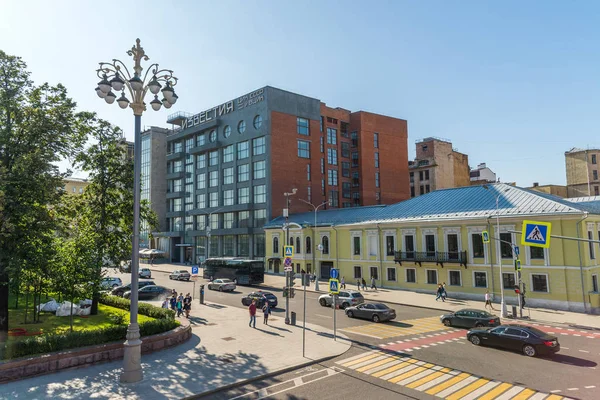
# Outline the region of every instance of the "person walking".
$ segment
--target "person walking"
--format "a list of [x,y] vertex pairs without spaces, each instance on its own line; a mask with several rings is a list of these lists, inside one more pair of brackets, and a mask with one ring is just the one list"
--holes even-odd
[[249,306],[248,308],[250,316],[250,318],[249,327],[254,326],[252,327],[256,328],[256,301],[254,300],[252,300],[252,302]]
[[170,304],[171,310],[175,311],[176,309],[176,301],[177,303],[176,297],[174,294],[170,299]]
[[189,318],[189,317],[191,309],[192,298],[190,294],[191,293],[187,293],[184,299],[184,304],[183,308],[185,313],[186,318],[190,319]]
[[437,293],[436,299],[434,300],[438,301],[441,298],[444,303],[445,301],[443,295],[443,288],[441,284],[438,284]]
[[165,299],[163,302],[161,307],[167,309],[169,308],[169,303],[168,299]]
[[183,311],[183,301],[177,300],[176,304],[177,312],[177,317],[180,317],[182,315]]
[[443,281],[442,286],[443,291],[442,294],[442,295],[444,302],[447,297],[446,287],[446,283],[444,282]]
[[367,288],[365,279],[363,277],[361,281],[363,290],[366,291]]
[[357,290],[360,291],[360,288],[361,284],[360,279],[357,279],[356,283],[357,287]]
[[491,310],[496,311],[493,307],[491,299],[491,294],[490,296],[489,290],[486,290],[485,297],[485,306],[483,306],[487,309],[488,305],[489,306]]
[[371,279],[371,289],[375,289],[373,290],[377,291],[376,282],[374,276],[372,276]]
[[263,324],[268,325],[268,318],[271,313],[271,310],[270,305],[268,301],[266,301],[262,309],[264,317],[264,319]]
[[343,276],[340,283],[341,288],[346,289],[345,279]]

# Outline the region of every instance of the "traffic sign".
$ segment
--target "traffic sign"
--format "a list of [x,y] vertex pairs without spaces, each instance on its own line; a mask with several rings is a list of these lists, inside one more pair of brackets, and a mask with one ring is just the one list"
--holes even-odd
[[330,279],[329,282],[329,290],[330,294],[339,294],[339,281],[336,279]]
[[291,258],[293,257],[294,247],[292,246],[284,246],[284,254],[286,258]]
[[339,277],[339,270],[334,268],[330,269],[330,278],[334,279],[338,279]]
[[199,270],[198,266],[192,266],[192,275],[197,275],[199,271]]
[[518,246],[514,246],[514,252],[517,257],[520,255],[520,250]]
[[292,272],[293,270],[293,266],[291,265],[285,265],[284,267],[284,271],[287,272]]
[[546,248],[550,247],[551,223],[547,222],[539,222],[524,220],[522,227],[522,233],[521,244],[530,246]]
[[483,244],[484,243],[486,244],[490,242],[489,238],[489,234],[488,231],[482,231]]
[[292,259],[290,258],[285,258],[284,263],[284,264],[286,267],[294,265],[292,263]]

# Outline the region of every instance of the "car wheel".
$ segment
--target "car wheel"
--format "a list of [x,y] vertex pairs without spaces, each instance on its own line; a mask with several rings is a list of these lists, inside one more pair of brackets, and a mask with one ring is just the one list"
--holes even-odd
[[319,301],[320,305],[324,307],[327,306],[327,303],[325,299],[320,299]]
[[345,302],[343,304],[342,302],[341,308],[343,309],[347,309],[345,308],[349,307],[349,304]]
[[349,318],[353,318],[354,316],[352,311],[348,311],[347,314],[347,315]]
[[187,278],[186,281],[189,282],[190,280],[190,278]]
[[221,292],[223,292],[223,288],[221,287],[220,286],[218,290]]
[[535,347],[531,345],[527,345],[523,346],[523,352],[526,356],[530,357],[534,357],[536,354],[537,353]]
[[451,320],[449,319],[445,319],[442,321],[444,325],[450,327],[451,325]]
[[481,344],[481,340],[479,336],[475,335],[471,335],[473,336],[470,336],[469,340],[472,344],[477,346]]
[[120,285],[114,284],[113,283],[112,288],[115,288],[119,286]]
[[174,278],[170,275],[169,274],[169,279],[171,280]]
[[374,320],[372,321],[376,323],[380,322],[380,317],[377,315],[373,315],[372,320]]
[[484,326],[482,323],[476,323],[475,326],[476,328],[480,328]]

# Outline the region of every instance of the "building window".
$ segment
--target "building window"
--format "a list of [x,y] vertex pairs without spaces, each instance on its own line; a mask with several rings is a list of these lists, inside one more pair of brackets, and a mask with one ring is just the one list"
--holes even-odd
[[596,170],[591,171],[593,172],[593,180],[598,180],[598,171]]
[[310,142],[300,140],[299,139],[297,143],[298,149],[298,157],[303,158],[310,158]]
[[212,130],[209,135],[209,140],[211,143],[216,141],[217,139],[217,134],[216,130]]
[[361,237],[359,236],[353,236],[352,247],[353,245],[353,255],[360,255],[361,253],[361,245],[360,247],[361,241]]
[[223,254],[224,256],[228,256],[230,257],[234,255],[234,236],[232,235],[226,235],[224,236],[223,237]]
[[224,213],[223,216],[223,229],[231,229],[235,227],[234,224],[234,213],[232,212],[228,212],[230,213]]
[[238,204],[248,204],[250,199],[249,198],[249,188],[247,187],[243,188],[238,188]]
[[424,190],[424,185],[420,185],[420,195],[423,195],[425,193]]
[[200,134],[199,133],[196,137],[196,147],[199,147],[205,144],[206,142],[206,138],[204,133]]
[[419,180],[422,181],[424,180],[424,175],[423,171],[419,171]]
[[310,164],[308,164],[306,165],[307,173],[307,181],[311,182],[311,168]]
[[376,131],[374,134],[374,148],[379,148],[379,135]]
[[414,172],[410,172],[409,175],[409,181],[410,183],[414,183]]
[[480,288],[486,288],[487,286],[487,273],[485,272],[481,272],[475,271],[474,274],[474,286]]
[[320,161],[320,168],[321,174],[324,174],[325,172],[325,162],[324,158],[321,158]]
[[211,193],[210,194],[210,202],[209,206],[212,207],[218,207],[219,205],[219,193],[217,192],[213,192]]
[[201,154],[196,156],[196,169],[201,169],[206,168],[206,154]]
[[310,237],[306,237],[305,242],[305,253],[307,254],[311,254],[312,252],[311,239]]
[[218,165],[219,161],[219,154],[218,150],[214,151],[211,151],[209,154],[209,166],[214,166]]
[[233,184],[234,182],[234,171],[233,167],[231,167],[223,169],[223,183],[224,185]]
[[244,182],[249,180],[249,164],[243,164],[238,166],[238,182]]
[[257,130],[261,128],[263,120],[262,121],[262,116],[258,115],[257,114],[254,118],[253,123],[255,129]]
[[438,283],[437,276],[437,270],[428,270],[426,271],[427,275],[427,284],[436,284]]
[[425,248],[427,256],[428,257],[434,257],[436,252],[435,239],[435,235],[431,234],[427,234],[426,236],[425,234]]
[[337,129],[331,128],[327,128],[327,143],[332,145],[336,145],[337,143]]
[[249,249],[250,251],[249,242],[249,235],[239,235],[238,238],[238,256],[249,256]]
[[323,197],[325,194],[325,181],[323,178],[321,181],[321,190]]
[[595,273],[593,276],[592,274],[592,291],[596,293],[600,292],[599,291],[598,284],[598,277]]
[[309,120],[304,118],[298,117],[297,118],[297,133],[303,135],[309,135]]
[[244,159],[249,157],[249,144],[248,140],[243,142],[239,142],[237,145],[237,159],[239,160]]
[[594,186],[594,195],[596,196],[600,195],[600,190],[599,186]]
[[462,286],[461,277],[461,271],[456,270],[453,270],[449,271],[449,285],[452,286]]
[[533,247],[531,246],[529,247],[530,251],[530,259],[539,259],[543,260],[545,258],[544,255],[544,249],[539,247]]
[[512,237],[511,233],[500,233],[501,246],[501,257],[504,258],[512,258]]
[[378,273],[378,268],[373,266],[372,266],[368,269],[370,269],[370,277],[375,279],[376,280],[380,279],[379,278]]
[[429,180],[430,178],[430,174],[429,170],[425,170],[424,173],[424,178],[425,180]]
[[320,118],[320,132],[323,132],[324,128],[324,118],[322,115]]
[[265,166],[265,162],[263,159],[262,161],[258,161],[254,162],[253,169],[253,179],[260,179],[265,178],[266,174]]
[[323,153],[324,153],[324,138],[322,137],[320,137],[320,152]]
[[338,199],[339,195],[338,191],[330,191],[329,201],[329,205],[334,208],[340,207],[339,206],[339,201]]
[[350,143],[346,142],[342,142],[341,145],[341,157],[348,158],[350,158]]
[[351,186],[349,182],[342,182],[342,197],[345,198],[351,198]]
[[294,250],[296,254],[302,253],[301,252],[301,241],[300,237],[296,237],[296,246]]
[[241,228],[247,228],[251,225],[249,224],[250,216],[249,211],[241,211],[239,212],[238,213],[238,227]]
[[410,189],[410,194],[411,198],[414,198],[415,196],[415,190],[414,186],[411,186]]
[[354,279],[361,279],[362,277],[362,270],[361,266],[354,266]]
[[209,183],[209,187],[217,187],[219,183],[219,176],[218,171],[211,171],[210,174]]
[[307,189],[307,193],[308,201],[311,202],[312,202],[312,191],[310,186],[308,186]]
[[380,174],[381,173],[377,172],[375,174],[375,187],[378,188],[380,187]]
[[395,237],[393,236],[389,236],[389,235],[385,237],[386,239],[386,255],[389,256],[394,256],[395,248]]
[[549,292],[548,277],[548,275],[544,274],[532,274],[531,276],[532,286],[532,290],[535,292]]
[[266,223],[267,222],[266,217],[266,210],[264,209],[260,209],[258,210],[254,210],[253,221],[253,227],[260,228],[262,228]]
[[484,247],[482,235],[481,233],[474,233],[471,235],[472,245],[473,258],[484,258]]
[[322,253],[325,254],[329,254],[329,240],[328,236],[323,236],[321,246],[322,244]]
[[176,212],[181,211],[182,209],[182,199],[180,198],[176,198],[171,200],[171,211]]
[[274,237],[273,240],[273,253],[275,254],[279,253],[279,239],[278,237]]
[[379,152],[375,152],[374,155],[375,168],[379,168],[380,167],[379,158]]
[[[590,259],[592,260],[595,259],[594,244],[593,242],[588,242]],[[588,238],[589,240],[593,240],[593,233],[592,231],[588,231]]]
[[206,194],[199,194],[197,195],[196,196],[196,208],[198,209],[202,209],[206,208]]
[[229,206],[234,205],[234,190],[232,189],[228,190],[224,190],[223,193],[223,205],[225,206]]
[[265,154],[266,148],[266,142],[265,137],[261,137],[253,139],[253,155],[255,156]]
[[342,176],[345,177],[350,177],[350,163],[348,162],[343,162],[341,163],[342,167]]
[[239,134],[243,134],[245,132],[246,128],[246,124],[244,120],[242,120],[238,122],[237,129]]
[[224,147],[222,151],[223,151],[223,163],[232,162],[234,158],[233,157],[234,147],[233,145],[229,145],[229,146]]
[[331,165],[336,165],[338,164],[337,157],[337,151],[338,150],[329,148],[327,149],[328,159],[328,164]]
[[387,281],[394,282],[396,281],[396,268],[392,267],[388,267],[387,270]]
[[515,284],[515,274],[511,272],[509,273],[503,273],[503,288],[506,289],[510,289],[510,290],[514,289]]
[[412,268],[408,268],[407,270],[406,268],[406,282],[409,283],[416,283],[416,269]]
[[206,174],[204,173],[199,173],[201,174],[197,174],[196,179],[197,180],[196,184],[196,188],[199,189],[205,189],[206,187]]
[[377,235],[370,234],[372,235],[368,235],[368,252],[369,256],[377,256],[378,252],[378,239]]
[[352,167],[355,168],[359,166],[359,156],[358,152],[352,152]]
[[223,133],[224,137],[227,138],[231,135],[231,127],[228,125],[227,124],[224,128]]
[[591,156],[591,160],[592,164],[597,164],[597,158],[596,154],[592,154]]
[[358,145],[358,132],[354,131],[352,132],[351,133],[351,147],[357,147]]
[[265,203],[266,201],[266,186],[264,185],[258,185],[254,187],[254,203],[256,204],[261,203]]
[[337,186],[338,184],[338,171],[336,170],[329,169],[328,172],[328,185],[333,186]]
[[201,231],[206,229],[206,215],[197,215],[196,218],[196,230]]

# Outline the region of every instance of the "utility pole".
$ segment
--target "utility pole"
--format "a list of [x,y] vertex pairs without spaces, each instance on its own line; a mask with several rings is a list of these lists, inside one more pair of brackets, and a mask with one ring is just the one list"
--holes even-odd
[[[289,243],[289,197],[296,194],[297,190],[295,187],[292,192],[288,192],[284,193],[286,200],[286,207],[283,212],[285,219],[285,224],[286,228],[285,233],[285,242],[284,249]],[[285,283],[287,294],[286,299],[286,303],[285,324],[290,324],[289,309],[290,287],[290,278],[291,276],[290,271],[285,271],[285,275],[286,279]]]

